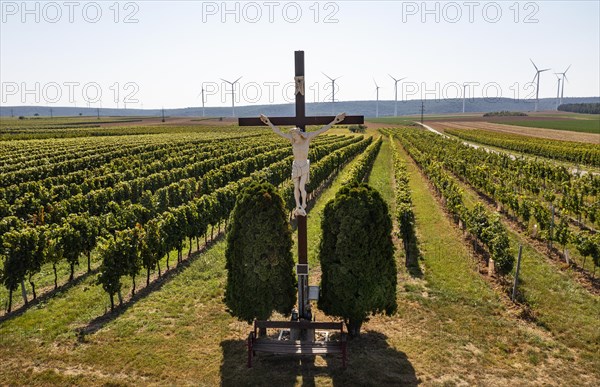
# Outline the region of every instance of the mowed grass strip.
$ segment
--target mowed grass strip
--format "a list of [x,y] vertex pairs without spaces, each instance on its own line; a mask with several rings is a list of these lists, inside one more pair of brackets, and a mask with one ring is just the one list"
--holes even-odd
[[393,160],[389,140],[387,136],[383,136],[383,142],[380,150],[369,176],[368,184],[379,192],[388,204],[391,215],[393,219],[395,206],[394,187],[394,171]]

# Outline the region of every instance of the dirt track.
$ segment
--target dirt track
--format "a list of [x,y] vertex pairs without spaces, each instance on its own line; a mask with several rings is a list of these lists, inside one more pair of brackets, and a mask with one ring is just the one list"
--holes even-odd
[[443,132],[446,129],[480,129],[512,134],[525,135],[540,138],[544,138],[556,140],[592,143],[600,144],[600,138],[597,134],[566,131],[560,130],[539,128],[523,127],[485,122],[468,122],[464,121],[456,122],[446,122],[429,122],[428,124],[435,129]]

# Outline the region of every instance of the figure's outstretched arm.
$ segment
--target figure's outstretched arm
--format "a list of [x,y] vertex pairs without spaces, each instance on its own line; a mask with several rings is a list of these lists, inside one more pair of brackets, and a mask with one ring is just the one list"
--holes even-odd
[[292,135],[281,132],[281,130],[276,126],[272,124],[268,117],[262,114],[260,116],[260,120],[267,125],[270,126],[274,133],[275,133],[284,138],[291,140],[291,136]]
[[334,120],[320,129],[312,132],[309,132],[308,135],[310,138],[314,138],[320,134],[325,132],[330,129],[333,125],[337,124],[344,120],[346,113],[339,113],[334,119]]

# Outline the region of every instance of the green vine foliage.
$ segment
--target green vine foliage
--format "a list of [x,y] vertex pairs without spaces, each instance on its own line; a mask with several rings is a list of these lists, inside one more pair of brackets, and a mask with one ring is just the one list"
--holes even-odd
[[2,237],[5,258],[3,270],[4,274],[2,281],[10,293],[8,310],[11,311],[12,296],[12,292],[17,289],[18,285],[24,280],[31,263],[34,259],[35,253],[37,249],[38,240],[38,236],[35,230],[29,228],[20,231],[16,230],[11,230]]
[[[34,283],[41,266],[48,265],[54,272],[54,286],[58,287],[58,265],[66,261],[73,269],[79,262],[81,253],[87,255],[87,265],[90,272],[92,251],[98,251],[103,262],[99,270],[111,298],[120,288],[123,275],[131,277],[133,285],[142,268],[146,268],[146,284],[150,282],[150,272],[156,267],[161,275],[159,261],[166,253],[169,270],[169,253],[177,249],[177,261],[183,260],[183,242],[195,238],[206,237],[227,218],[234,207],[237,194],[252,181],[264,175],[267,182],[280,186],[280,191],[293,202],[293,184],[281,184],[289,180],[289,166],[293,160],[287,143],[270,134],[250,133],[245,129],[231,138],[215,139],[210,136],[180,143],[164,143],[164,139],[152,144],[122,144],[115,150],[111,145],[101,151],[92,147],[82,154],[46,156],[47,149],[29,149],[24,159],[3,167],[0,180],[0,282],[6,286],[24,272],[30,283],[35,297]],[[311,166],[311,182],[308,187],[310,192],[321,186],[347,162],[363,151],[371,142],[371,137],[328,136],[316,138],[310,150],[310,158],[318,161]],[[147,233],[136,256],[130,255],[127,262],[117,256],[104,257],[107,244],[104,238],[119,238],[118,232],[133,229]],[[3,238],[10,230],[29,232],[29,228],[38,234],[39,242],[32,259],[16,261],[7,257],[13,247],[4,247]]]
[[116,232],[115,236],[107,238],[100,247],[100,254],[102,261],[98,282],[109,295],[111,303],[111,311],[114,307],[114,295],[120,292],[122,285],[120,280],[121,276],[127,275],[134,276],[139,270],[141,266],[140,252],[144,235],[143,229],[139,226],[134,228]]

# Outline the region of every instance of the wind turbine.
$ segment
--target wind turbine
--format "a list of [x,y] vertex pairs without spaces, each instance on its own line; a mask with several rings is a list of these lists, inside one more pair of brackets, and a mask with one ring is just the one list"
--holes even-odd
[[373,79],[375,84],[376,90],[376,117],[377,119],[379,115],[378,111],[379,97],[379,88],[380,88],[376,82],[375,79]]
[[234,104],[235,100],[235,83],[236,83],[243,77],[239,77],[238,79],[232,82],[226,80],[222,78],[220,79],[223,81],[230,84],[232,88],[231,90],[232,100],[232,117],[235,117],[235,108]]
[[532,81],[532,82],[536,81],[536,77],[537,78],[536,95],[535,111],[537,112],[538,111],[539,97],[539,89],[540,73],[550,70],[549,68],[540,70],[538,68],[532,60],[530,58],[531,63],[532,63],[536,70],[536,73]]
[[402,80],[407,78],[405,77],[398,79],[395,78],[389,74],[388,74],[394,81],[394,91],[395,99],[394,112],[394,116],[397,116],[397,84]]
[[561,73],[555,73],[561,75],[562,75],[562,84],[560,98],[560,104],[562,104],[563,103],[564,89],[565,80],[568,80],[566,76],[567,71],[570,69],[571,65],[569,65],[565,71]]
[[557,79],[557,102],[556,109],[557,111],[560,104],[560,98],[561,82],[561,78],[559,75],[559,73],[553,73],[556,75]]
[[331,81],[332,87],[332,115],[335,115],[334,107],[335,99],[335,81],[341,77],[332,78],[327,75],[328,74],[322,73]]
[[463,85],[463,100],[462,109],[462,113],[465,113],[466,101],[466,89],[467,85],[465,82]]
[[202,117],[205,117],[205,99],[204,94],[205,90],[202,85],[201,93],[199,93],[197,97],[202,96]]

